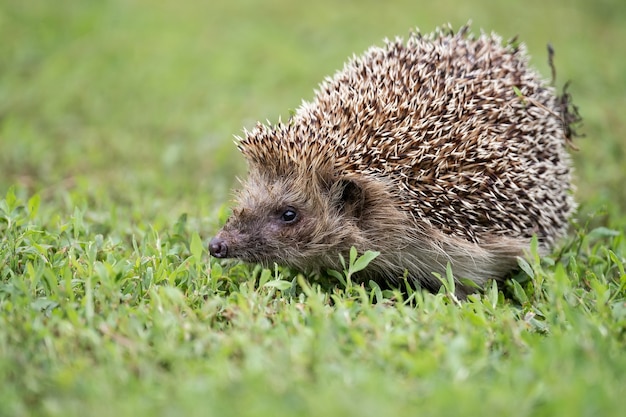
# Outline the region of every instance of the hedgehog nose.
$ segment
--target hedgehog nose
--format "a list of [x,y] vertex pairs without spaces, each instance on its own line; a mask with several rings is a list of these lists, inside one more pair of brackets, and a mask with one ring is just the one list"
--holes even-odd
[[226,258],[228,254],[228,247],[226,243],[223,239],[218,237],[214,237],[209,244],[209,250],[211,255],[217,258]]

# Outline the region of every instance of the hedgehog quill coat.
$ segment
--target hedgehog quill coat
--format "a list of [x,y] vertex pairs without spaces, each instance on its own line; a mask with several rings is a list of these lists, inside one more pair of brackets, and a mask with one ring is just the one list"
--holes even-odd
[[[406,42],[398,38],[349,61],[342,70],[321,84],[313,101],[303,103],[288,123],[260,124],[240,138],[237,145],[249,164],[249,175],[240,192],[231,218],[209,245],[213,256],[269,265],[275,262],[308,271],[339,269],[339,253],[345,256],[353,245],[361,252],[373,249],[382,253],[360,274],[361,279],[395,283],[406,274],[416,283],[434,292],[442,285],[432,272],[443,274],[449,262],[456,279],[466,278],[481,286],[487,279],[502,279],[517,266],[516,258],[528,248],[531,237],[536,234],[544,253],[566,232],[567,220],[576,206],[571,196],[570,161],[566,148],[571,133],[567,122],[568,106],[536,72],[529,68],[524,46],[504,45],[497,35],[469,36],[465,27],[457,34],[441,30],[429,35],[412,34]],[[457,281],[457,295],[463,296],[472,289]]]

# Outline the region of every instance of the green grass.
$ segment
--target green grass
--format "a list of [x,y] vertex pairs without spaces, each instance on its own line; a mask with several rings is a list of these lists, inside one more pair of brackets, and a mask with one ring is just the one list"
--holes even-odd
[[[227,2],[126,0],[57,2],[7,0],[0,4],[0,351],[0,416],[213,415],[217,416],[370,415],[432,415],[599,416],[622,415],[626,388],[626,171],[625,164],[626,6],[622,1],[426,2],[236,1]],[[555,46],[559,85],[571,79],[571,92],[585,122],[574,156],[580,209],[569,239],[553,255],[542,260],[530,254],[517,280],[458,304],[444,291],[440,294],[400,293],[335,281],[316,282],[293,272],[214,262],[206,254],[206,244],[226,216],[230,190],[246,169],[230,138],[258,120],[276,120],[312,96],[316,84],[337,69],[348,56],[419,25],[426,32],[447,21],[459,27],[471,19],[475,30],[481,28],[526,41],[535,65],[548,77],[545,43]]]

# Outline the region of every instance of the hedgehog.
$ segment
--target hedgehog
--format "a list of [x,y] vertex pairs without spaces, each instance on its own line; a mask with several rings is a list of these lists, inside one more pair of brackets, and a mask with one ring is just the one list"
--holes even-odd
[[456,296],[464,298],[490,280],[502,281],[510,276],[536,236],[540,254],[548,254],[567,231],[568,221],[576,207],[572,194],[571,163],[567,148],[572,135],[570,103],[530,66],[525,44],[504,41],[495,33],[472,35],[467,25],[455,34],[448,26],[425,35],[412,30],[406,41],[399,37],[351,58],[341,70],[321,82],[312,101],[304,101],[287,122],[259,123],[235,140],[248,165],[248,175],[237,194],[231,216],[209,244],[210,255],[270,266],[274,263],[315,274],[342,269],[339,255],[346,256],[354,246],[360,253],[370,250],[380,253],[356,278],[363,283],[371,281],[392,286],[407,281],[434,293],[440,289],[448,267],[452,269]]

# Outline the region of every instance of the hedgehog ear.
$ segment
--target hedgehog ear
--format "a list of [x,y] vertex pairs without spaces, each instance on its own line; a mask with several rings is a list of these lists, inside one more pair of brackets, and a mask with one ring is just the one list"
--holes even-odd
[[343,179],[338,181],[338,188],[340,192],[339,205],[339,210],[343,213],[358,219],[362,215],[365,204],[365,193],[363,189],[359,184],[352,180]]

